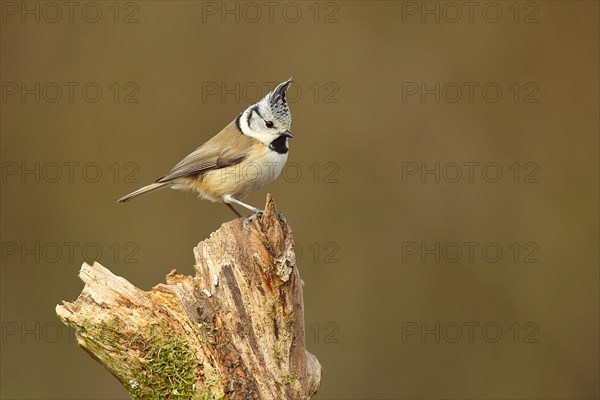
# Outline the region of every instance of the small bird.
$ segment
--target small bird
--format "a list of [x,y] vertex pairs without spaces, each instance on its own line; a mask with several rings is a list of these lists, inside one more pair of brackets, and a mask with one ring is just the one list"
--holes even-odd
[[276,179],[281,172],[288,158],[288,139],[294,137],[290,130],[292,118],[286,99],[286,92],[294,80],[291,78],[279,85],[258,102],[248,107],[220,132],[187,156],[172,168],[170,172],[149,185],[143,187],[119,199],[118,202],[123,203],[142,195],[167,187],[184,191],[193,190],[202,198],[215,202],[223,202],[239,217],[243,217],[232,204],[243,206],[254,213],[245,219],[243,224],[246,229],[249,222],[262,214],[263,210],[244,203],[240,200]]

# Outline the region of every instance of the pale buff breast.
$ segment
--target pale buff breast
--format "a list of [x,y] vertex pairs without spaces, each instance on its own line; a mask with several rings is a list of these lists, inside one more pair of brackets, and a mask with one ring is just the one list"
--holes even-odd
[[270,149],[261,143],[255,146],[246,159],[236,165],[216,170],[209,171],[197,177],[194,181],[192,187],[201,197],[213,201],[220,201],[224,195],[230,195],[237,199],[242,199],[257,190],[274,181],[280,174],[287,160],[288,154],[280,154]]

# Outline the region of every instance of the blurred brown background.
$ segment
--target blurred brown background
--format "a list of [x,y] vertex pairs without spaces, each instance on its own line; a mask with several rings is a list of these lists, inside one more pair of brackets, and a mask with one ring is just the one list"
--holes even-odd
[[193,195],[163,191],[122,206],[115,199],[161,176],[179,160],[218,131],[275,83],[296,76],[296,89],[289,90],[294,121],[289,166],[274,184],[246,200],[260,206],[269,190],[292,225],[301,250],[299,266],[305,285],[307,345],[325,367],[318,399],[595,399],[599,397],[598,142],[599,5],[593,1],[483,2],[476,3],[361,1],[269,3],[161,1],[55,3],[3,1],[1,34],[2,288],[1,396],[8,399],[125,399],[128,395],[118,382],[76,345],[71,332],[57,320],[53,307],[63,300],[75,300],[83,286],[77,275],[81,262],[95,259],[144,289],[151,289],[174,267],[186,274],[193,273],[193,247],[233,216],[225,206],[197,200]]

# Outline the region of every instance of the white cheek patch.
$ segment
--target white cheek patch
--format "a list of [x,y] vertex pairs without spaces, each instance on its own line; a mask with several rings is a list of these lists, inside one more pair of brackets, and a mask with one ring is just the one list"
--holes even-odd
[[262,142],[264,145],[269,145],[278,135],[275,129],[265,128],[263,118],[259,117],[259,112],[257,112],[258,106],[252,106],[245,111],[240,117],[239,123],[241,131],[246,135],[252,137]]
[[263,129],[259,129],[257,130],[253,130],[247,135],[255,138],[263,143],[263,144],[268,145],[276,138],[277,138],[277,134],[275,134],[269,130],[270,131],[266,131]]

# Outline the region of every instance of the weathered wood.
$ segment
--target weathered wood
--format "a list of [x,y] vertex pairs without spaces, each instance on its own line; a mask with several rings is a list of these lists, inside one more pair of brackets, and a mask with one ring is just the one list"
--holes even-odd
[[250,231],[243,230],[241,218],[225,223],[207,239],[194,248],[196,273],[194,277],[177,274],[175,270],[167,275],[166,284],[160,283],[150,291],[142,291],[123,278],[115,275],[98,263],[83,265],[79,275],[86,287],[74,303],[65,302],[55,308],[59,318],[75,328],[79,345],[120,380],[134,398],[257,399],[308,399],[319,389],[321,367],[316,357],[306,351],[302,284],[296,264],[293,236],[290,227],[279,219],[272,198],[268,194],[264,216],[249,223]]

